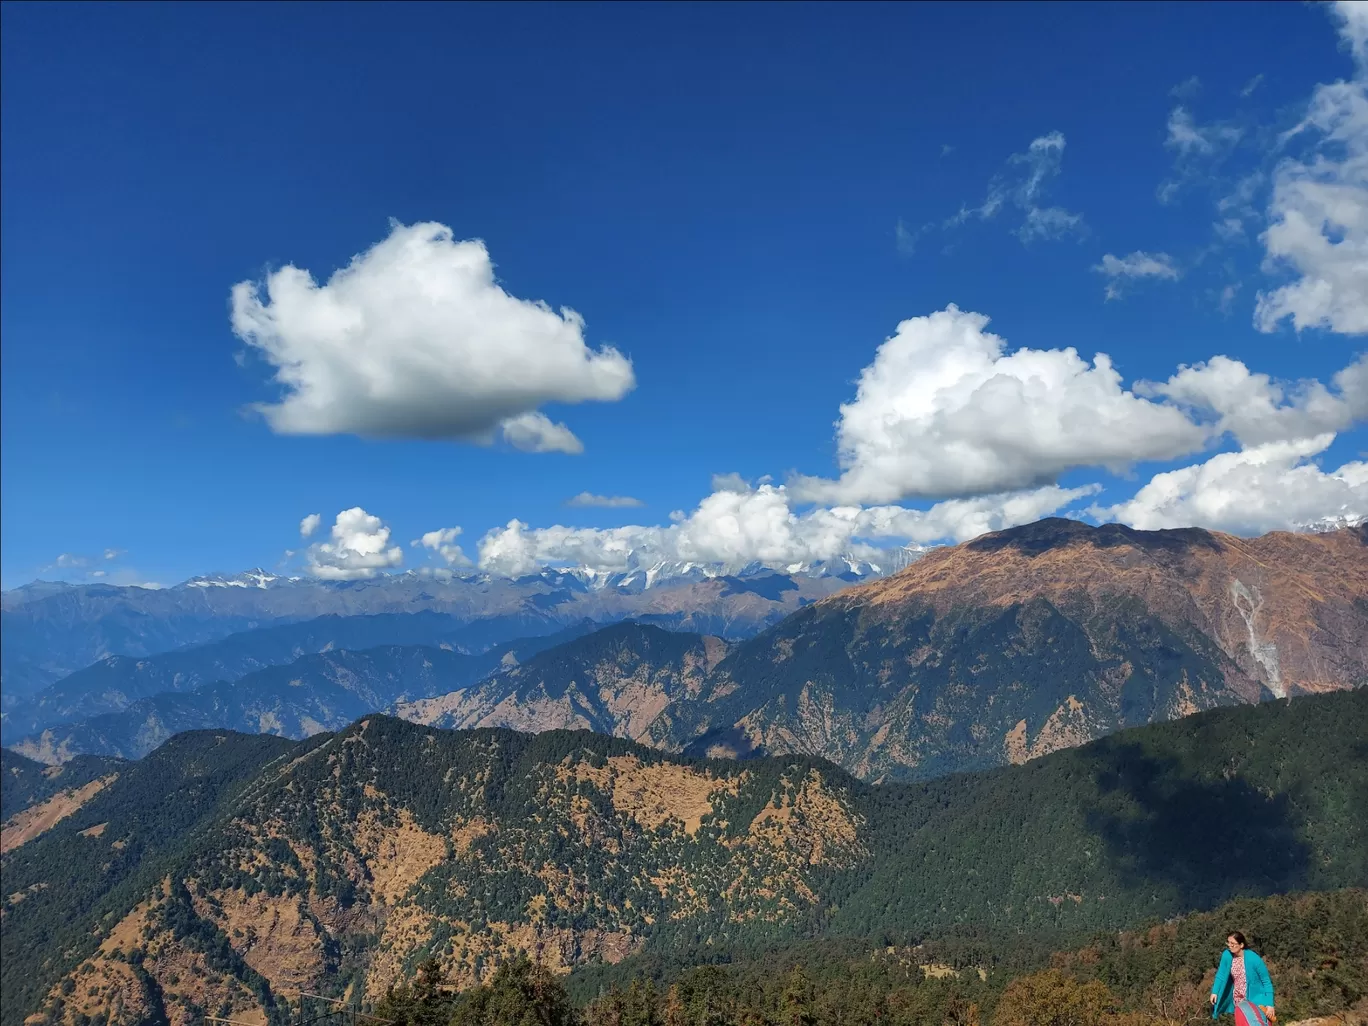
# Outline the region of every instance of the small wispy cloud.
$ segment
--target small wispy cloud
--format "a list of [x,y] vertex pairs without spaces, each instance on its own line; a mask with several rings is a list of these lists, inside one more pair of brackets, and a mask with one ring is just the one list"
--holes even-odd
[[1214,122],[1204,125],[1197,122],[1186,108],[1178,106],[1171,111],[1167,127],[1166,146],[1184,155],[1196,153],[1211,154],[1238,142],[1244,133],[1237,125],[1221,122]]
[[1167,122],[1164,146],[1174,154],[1173,174],[1161,182],[1156,191],[1157,200],[1163,205],[1172,202],[1185,187],[1198,181],[1211,181],[1215,168],[1224,161],[1245,137],[1245,129],[1232,121],[1198,122],[1187,107],[1180,104],[1172,109]]
[[917,241],[927,231],[928,225],[913,229],[908,227],[900,217],[895,226],[895,243],[899,253],[909,256],[915,253]]
[[584,491],[566,500],[565,505],[578,508],[638,508],[646,505],[642,500],[628,496],[614,496],[600,495]]
[[1188,99],[1197,95],[1201,89],[1201,81],[1195,74],[1184,81],[1173,87],[1170,91],[1170,95],[1176,98],[1183,99]]
[[1119,299],[1124,294],[1127,283],[1142,279],[1177,280],[1180,276],[1180,272],[1169,255],[1165,253],[1147,253],[1143,251],[1135,251],[1121,258],[1109,253],[1104,255],[1100,263],[1092,269],[1108,278],[1105,295],[1107,300]]
[[456,541],[463,532],[461,527],[457,526],[427,532],[410,543],[412,547],[422,546],[440,555],[450,567],[470,565],[470,561]]
[[[913,253],[921,238],[932,230],[951,231],[971,221],[989,221],[1008,211],[1020,212],[1022,222],[1011,230],[1023,243],[1082,235],[1087,231],[1083,215],[1045,202],[1045,195],[1052,180],[1060,175],[1066,141],[1062,132],[1054,131],[1033,139],[1025,151],[1010,155],[1004,169],[993,176],[982,201],[974,205],[964,205],[954,214],[938,222],[930,222],[914,229],[900,220],[894,229],[898,251],[906,255]],[[947,144],[942,147],[942,157],[954,149]]]
[[1260,73],[1253,76],[1239,92],[1240,98],[1247,98],[1255,92],[1261,84],[1264,78],[1264,74]]
[[120,560],[127,554],[125,549],[106,547],[97,554],[87,554],[68,552],[61,553],[49,563],[39,568],[37,572],[38,579],[53,579],[75,584],[104,584],[124,587],[128,586],[155,589],[163,585],[145,580],[140,572],[131,567],[120,565]]

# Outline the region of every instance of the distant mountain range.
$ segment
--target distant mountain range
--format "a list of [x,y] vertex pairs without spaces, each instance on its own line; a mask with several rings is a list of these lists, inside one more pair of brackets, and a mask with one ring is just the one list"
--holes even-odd
[[[192,1025],[208,1013],[250,1023],[286,1022],[298,990],[372,1002],[429,956],[459,985],[487,978],[499,961],[522,951],[557,971],[685,950],[712,959],[806,936],[902,946],[973,927],[981,937],[1059,937],[1145,925],[1241,897],[1368,884],[1368,824],[1361,811],[1368,783],[1368,689],[1216,711],[1127,732],[1021,766],[912,784],[867,785],[820,759],[800,755],[736,761],[691,759],[588,732],[443,731],[379,715],[305,741],[209,730],[179,735],[138,762],[108,764],[96,779],[43,796],[7,820],[0,961],[0,1024]],[[655,654],[687,675],[697,651],[684,644]],[[8,755],[5,765],[28,779],[48,772]]]
[[[737,638],[753,635],[791,612],[848,585],[902,568],[921,554],[917,549],[896,549],[876,564],[851,558],[776,570],[755,564],[737,567],[688,563],[660,564],[609,575],[581,567],[552,568],[518,580],[471,572],[417,571],[346,582],[281,577],[259,569],[235,575],[199,577],[167,589],[36,583],[0,595],[0,703],[6,713],[64,677],[113,656],[143,657],[219,641],[231,635],[333,616],[350,622],[335,626],[333,645],[348,648],[410,643],[410,628],[398,626],[392,633],[364,625],[357,617],[428,613],[446,616],[443,638],[469,628],[453,645],[472,651],[517,638],[550,633],[586,619],[606,623],[631,618],[667,627]],[[306,638],[295,643],[303,654],[313,643]]]
[[518,729],[588,728],[703,757],[796,753],[823,757],[866,779],[924,778],[1024,761],[1116,731],[1220,706],[1359,687],[1368,682],[1368,528],[1245,539],[1203,531],[1138,532],[1116,525],[1098,528],[1056,518],[934,552],[897,575],[852,588],[797,612],[754,638],[729,645],[717,638],[664,638],[647,627],[624,624],[574,640],[471,687],[396,707],[399,715],[444,726],[506,726]]
[[[1115,525],[1097,528],[1066,520],[1048,520],[931,553],[901,572],[807,603],[760,634],[739,640],[630,621],[606,626],[583,620],[557,635],[469,648],[470,632],[548,626],[523,614],[467,625],[437,612],[329,618],[237,634],[222,642],[141,659],[109,659],[71,676],[6,714],[6,743],[32,758],[54,763],[77,753],[138,757],[181,729],[224,727],[302,737],[380,710],[439,726],[590,729],[693,755],[730,757],[785,753],[820,756],[865,779],[918,779],[1021,762],[1122,729],[1220,706],[1361,686],[1368,676],[1368,528],[1246,539],[1202,531],[1139,532]],[[766,617],[801,589],[799,578],[768,573],[687,584],[758,602]],[[346,650],[347,638],[377,642],[376,648]],[[673,603],[681,597],[677,588],[659,591]],[[378,643],[392,637],[424,645]]]
[[[467,624],[442,613],[423,612],[348,616],[330,616],[236,633],[219,641],[148,656],[109,656],[50,685],[26,700],[14,703],[3,718],[6,739],[37,732],[56,724],[70,723],[122,710],[141,699],[172,692],[189,692],[210,684],[235,681],[256,671],[292,663],[307,655],[395,646],[423,646],[463,654],[483,653],[508,634],[534,636],[552,633],[557,626],[537,617],[499,617]],[[591,621],[556,633],[563,641],[593,627]],[[491,663],[475,663],[491,673],[498,666],[497,654]]]
[[[14,751],[52,765],[81,753],[137,759],[180,732],[211,727],[300,738],[346,726],[368,712],[387,709],[399,703],[438,696],[466,686],[595,628],[589,621],[553,635],[507,643],[474,655],[421,645],[385,646],[360,650],[335,650],[306,655],[284,665],[269,665],[232,680],[219,680],[182,690],[167,690],[136,699],[113,710],[53,726],[11,744]],[[129,670],[132,681],[161,673],[139,674],[140,667],[156,670],[173,656],[184,660],[186,651],[150,658],[139,665],[97,663],[97,668],[118,681],[118,670]],[[126,693],[118,690],[94,696],[101,699]]]

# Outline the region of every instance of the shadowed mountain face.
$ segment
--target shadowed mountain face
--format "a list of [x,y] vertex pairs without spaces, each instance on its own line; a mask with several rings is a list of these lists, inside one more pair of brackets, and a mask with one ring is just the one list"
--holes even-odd
[[671,740],[699,753],[742,754],[751,751],[795,751],[827,757],[865,778],[922,777],[1025,760],[1120,729],[1223,705],[1361,686],[1368,678],[1368,534],[1364,528],[1314,535],[1276,533],[1250,540],[1198,530],[1138,532],[1114,524],[1098,528],[1066,520],[1048,520],[932,553],[893,577],[847,590],[800,612],[737,648],[714,672],[698,701],[679,713]]
[[553,634],[553,625],[543,620],[504,619],[470,625],[443,613],[421,612],[347,617],[332,615],[236,633],[221,640],[148,656],[109,656],[68,676],[6,710],[3,721],[5,737],[10,740],[55,726],[122,710],[138,700],[167,692],[188,692],[217,682],[237,680],[255,671],[291,663],[304,655],[341,650],[362,650],[388,646],[427,646],[462,653],[481,652],[489,646],[489,639],[504,641],[503,631],[523,631],[530,636]]
[[282,1000],[295,990],[376,995],[429,955],[462,984],[487,977],[500,958],[526,950],[557,971],[638,954],[704,948],[716,954],[797,937],[883,938],[902,944],[972,923],[985,929],[1053,937],[1082,929],[1117,929],[1246,896],[1368,883],[1368,825],[1359,812],[1368,793],[1368,690],[1207,713],[1126,733],[1017,767],[914,784],[866,785],[818,759],[791,757],[734,762],[688,760],[624,741],[581,732],[442,731],[382,716],[303,742],[211,731],[182,735],[135,764],[4,855],[6,890],[0,966],[0,1021],[77,1024],[90,1018],[120,1026],[159,1021],[189,1026],[208,1010],[248,1022],[283,1018]]
[[[555,634],[508,643],[475,655],[424,646],[396,645],[358,651],[340,650],[307,655],[281,666],[268,666],[234,680],[218,681],[186,691],[167,691],[136,700],[120,710],[56,726],[12,743],[12,750],[46,763],[60,763],[78,753],[137,759],[182,731],[217,728],[301,738],[345,726],[369,712],[465,688],[499,670],[592,630],[595,625],[586,622]],[[196,650],[148,659],[143,666],[172,662],[174,657],[194,654]]]

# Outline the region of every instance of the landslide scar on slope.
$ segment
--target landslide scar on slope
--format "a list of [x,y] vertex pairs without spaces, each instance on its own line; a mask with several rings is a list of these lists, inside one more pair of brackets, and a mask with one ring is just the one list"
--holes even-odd
[[19,812],[0,828],[0,854],[4,854],[43,834],[77,811],[117,779],[118,774],[111,774],[105,777],[92,781],[79,788],[61,791],[39,804]]

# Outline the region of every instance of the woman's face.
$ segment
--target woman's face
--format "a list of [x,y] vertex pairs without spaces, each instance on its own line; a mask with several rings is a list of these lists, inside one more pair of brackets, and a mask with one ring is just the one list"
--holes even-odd
[[1226,945],[1229,951],[1233,954],[1239,954],[1243,949],[1244,945],[1233,936],[1227,937]]

